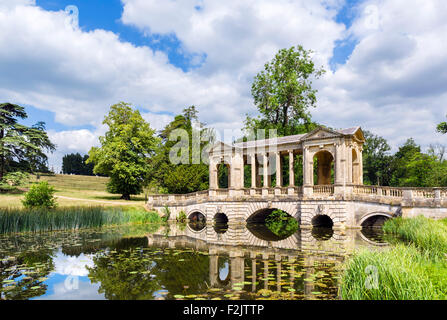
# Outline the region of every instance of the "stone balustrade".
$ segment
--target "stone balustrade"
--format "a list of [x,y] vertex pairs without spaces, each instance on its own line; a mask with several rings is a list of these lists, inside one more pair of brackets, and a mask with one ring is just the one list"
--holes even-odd
[[[151,206],[155,205],[160,206],[167,204],[176,204],[196,202],[228,200],[241,200],[277,198],[286,198],[303,199],[303,187],[271,187],[266,188],[222,189],[208,190],[186,194],[166,194],[150,195],[148,198],[148,205]],[[421,203],[425,201],[435,201],[447,203],[447,188],[403,188],[378,186],[352,185],[345,188],[344,196],[346,199],[359,200],[367,200],[384,202],[388,201],[415,201]],[[310,199],[314,198],[329,197],[334,195],[334,185],[316,185],[311,187],[311,192],[306,194],[306,198]]]

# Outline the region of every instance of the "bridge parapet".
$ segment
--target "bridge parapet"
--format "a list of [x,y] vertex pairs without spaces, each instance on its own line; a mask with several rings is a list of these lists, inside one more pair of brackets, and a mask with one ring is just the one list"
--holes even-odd
[[323,185],[316,185],[306,189],[307,191],[303,194],[303,187],[281,187],[259,188],[229,189],[220,189],[208,190],[186,194],[166,194],[150,195],[147,203],[149,207],[156,207],[168,205],[186,205],[196,203],[223,201],[248,201],[271,200],[277,201],[284,200],[313,200],[333,200],[364,201],[406,206],[447,207],[447,188],[410,188],[377,186],[355,185],[345,186]]

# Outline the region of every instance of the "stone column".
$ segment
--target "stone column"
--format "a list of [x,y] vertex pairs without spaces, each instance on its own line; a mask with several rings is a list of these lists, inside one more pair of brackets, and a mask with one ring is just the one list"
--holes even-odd
[[334,166],[335,171],[334,184],[337,185],[342,185],[343,183],[343,176],[344,174],[342,164],[342,147],[341,143],[337,142],[335,146],[335,168]]
[[347,147],[347,159],[348,157],[347,166],[347,183],[354,183],[353,172],[353,161],[352,154],[353,150],[352,149],[352,145],[351,145]]
[[210,189],[218,189],[218,179],[217,164],[213,161],[211,161],[209,165],[209,181]]
[[312,159],[308,148],[307,147],[303,147],[303,194],[306,196],[312,196],[313,192],[313,159]]
[[276,187],[282,187],[282,179],[281,162],[281,157],[280,152],[276,152]]
[[361,145],[358,149],[358,157],[359,165],[359,181],[360,185],[363,185],[363,161],[362,154],[363,148]]
[[263,156],[263,180],[264,178],[263,184],[264,188],[268,188],[269,187],[268,170],[268,157],[266,153],[264,153]]
[[289,150],[289,186],[291,186],[291,187],[295,186],[294,166],[294,157],[293,150]]
[[256,157],[253,153],[251,156],[250,154],[251,160],[251,186],[252,188],[256,188],[256,180],[257,174]]

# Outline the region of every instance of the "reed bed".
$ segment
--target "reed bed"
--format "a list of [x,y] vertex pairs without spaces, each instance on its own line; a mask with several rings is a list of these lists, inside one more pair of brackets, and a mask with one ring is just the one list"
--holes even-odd
[[424,216],[417,216],[419,217],[409,219],[401,218],[390,219],[384,224],[383,229],[385,233],[396,235],[401,240],[407,243],[411,243],[420,249],[426,251],[434,258],[438,258],[445,261],[447,250],[447,224],[443,221],[438,221],[423,217]]
[[[435,221],[421,216],[410,219],[397,218],[387,221],[383,227],[385,232],[396,236],[398,241],[389,248],[383,251],[376,251],[364,250],[356,253],[347,261],[345,271],[342,279],[341,294],[344,299],[379,300],[430,300],[447,299],[447,219]],[[377,286],[368,285],[375,276],[377,280]]]
[[413,245],[398,244],[389,250],[380,252],[364,250],[354,255],[349,261],[342,280],[341,289],[341,294],[343,299],[355,300],[431,300],[446,299],[446,294],[443,283],[438,282],[434,279],[426,265],[432,265],[434,269],[438,268],[428,262],[429,257],[418,249]]
[[69,207],[65,208],[59,208],[51,210],[45,209],[0,209],[0,233],[31,232],[93,228],[111,225],[118,225],[132,223],[154,223],[161,222],[158,214],[154,212],[148,212],[141,209],[135,209],[133,208],[125,210],[118,208],[90,207]]

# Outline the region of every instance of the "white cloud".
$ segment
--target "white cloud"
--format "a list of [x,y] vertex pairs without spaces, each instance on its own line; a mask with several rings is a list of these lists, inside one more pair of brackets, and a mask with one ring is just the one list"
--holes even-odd
[[[160,129],[176,114],[192,103],[199,108],[201,120],[218,129],[240,129],[246,114],[255,112],[250,94],[252,78],[280,48],[300,44],[315,51],[315,61],[327,69],[336,41],[348,36],[359,42],[347,63],[315,83],[319,89],[319,107],[311,111],[317,121],[336,127],[348,127],[358,125],[384,136],[395,146],[411,135],[422,145],[442,140],[442,136],[435,134],[434,127],[446,114],[447,44],[444,40],[447,29],[447,8],[441,0],[412,0],[366,1],[359,6],[358,15],[349,30],[333,20],[344,0],[323,1],[287,0],[228,1],[192,0],[178,1],[124,0],[123,23],[135,26],[144,32],[177,36],[186,55],[206,58],[201,66],[186,72],[169,64],[166,54],[120,41],[116,34],[102,30],[86,31],[68,26],[65,12],[48,12],[33,5],[33,1],[17,1],[14,6],[8,1],[0,1],[0,42],[8,49],[0,51],[0,96],[4,99],[53,111],[58,122],[68,125],[92,125],[98,129],[110,105],[119,101],[130,102],[144,109],[142,113],[155,129]],[[100,134],[94,130],[68,130],[49,134],[60,149],[51,162],[65,152],[86,152]]]

